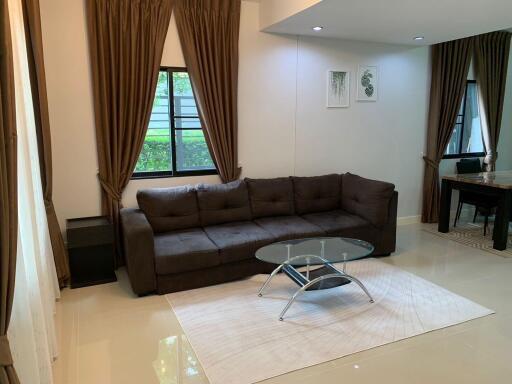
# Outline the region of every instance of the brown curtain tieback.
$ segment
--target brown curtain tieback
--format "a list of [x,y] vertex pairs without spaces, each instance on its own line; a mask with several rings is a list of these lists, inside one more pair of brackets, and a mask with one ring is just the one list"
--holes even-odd
[[106,181],[98,174],[98,178],[100,182],[100,184],[103,189],[109,196],[110,197],[117,202],[121,201],[122,196],[121,192],[117,191],[113,188],[111,184]]
[[50,200],[45,198],[44,197],[44,202],[45,208],[46,210],[50,209],[53,205],[53,203],[51,199]]
[[6,335],[2,336],[0,336],[0,366],[2,367],[11,366],[13,365],[13,361],[9,343]]
[[439,163],[434,161],[426,156],[423,156],[423,160],[427,163],[426,164],[435,169],[438,169],[439,167]]

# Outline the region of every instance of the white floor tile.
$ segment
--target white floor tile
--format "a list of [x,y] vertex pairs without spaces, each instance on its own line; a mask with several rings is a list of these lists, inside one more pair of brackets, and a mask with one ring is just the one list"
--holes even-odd
[[[296,384],[317,383],[326,384],[343,382],[392,384],[471,383],[508,383],[512,374],[512,365],[509,361],[512,353],[512,260],[474,249],[422,231],[421,225],[407,225],[398,227],[397,252],[392,256],[381,260],[409,271],[496,311],[494,315],[398,342],[267,380],[266,384]],[[136,297],[131,291],[124,271],[119,272],[119,282],[74,290],[65,290],[58,305],[60,355],[54,366],[56,384],[204,384],[208,382],[171,308],[163,296]]]

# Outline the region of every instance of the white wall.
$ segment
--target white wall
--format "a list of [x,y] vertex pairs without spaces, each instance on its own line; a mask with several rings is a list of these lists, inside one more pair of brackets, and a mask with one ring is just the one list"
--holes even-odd
[[[428,96],[428,49],[304,37],[280,36],[259,32],[259,3],[243,1],[240,40],[239,101],[239,161],[243,168],[243,177],[269,177],[291,175],[316,175],[329,172],[354,172],[365,176],[394,182],[399,192],[399,217],[419,215],[423,166],[420,153],[424,150]],[[100,191],[97,179],[97,164],[88,51],[85,25],[84,0],[41,0],[43,31],[53,144],[54,168],[54,202],[63,230],[66,218],[100,214]],[[325,104],[326,70],[344,68],[351,71],[351,104],[349,109],[326,109]],[[355,76],[358,65],[379,65],[379,100],[375,102],[355,102]],[[124,206],[136,206],[136,190],[145,187],[168,186],[220,181],[217,176],[131,180],[123,196]],[[161,63],[171,66],[183,66],[184,62],[174,21],[172,19]],[[501,145],[512,137],[510,123],[502,136]],[[500,162],[508,158],[501,149]],[[512,157],[509,163],[503,167],[512,168]],[[510,101],[510,85],[507,96]]]
[[260,17],[259,22],[260,29],[264,29],[274,24],[298,13],[320,2],[322,0],[259,0],[260,5],[260,9],[259,13]]
[[273,35],[259,32],[258,3],[243,3],[241,19],[239,73],[239,161],[243,168],[243,175],[253,177],[269,177],[291,175],[294,167],[294,135],[296,104],[296,83],[297,39],[293,37]]
[[[368,177],[394,182],[399,192],[399,216],[415,216],[419,211],[422,171],[421,153],[424,147],[426,126],[428,67],[428,49],[352,42],[317,38],[301,38],[299,43],[299,81],[297,119],[296,174],[305,175],[350,171]],[[351,104],[349,108],[326,109],[325,93],[327,69],[345,69],[350,71]],[[356,89],[356,74],[359,65],[377,65],[379,76],[378,102],[359,102],[355,101]]]
[[43,33],[43,43],[47,82],[52,143],[54,186],[54,202],[62,229],[64,219],[98,214],[100,210],[100,189],[96,176],[98,168],[94,127],[93,104],[84,8],[84,0],[42,0],[40,4]]

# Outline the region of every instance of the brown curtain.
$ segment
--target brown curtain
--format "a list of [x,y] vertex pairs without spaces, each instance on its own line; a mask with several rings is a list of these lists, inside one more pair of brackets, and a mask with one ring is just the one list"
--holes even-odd
[[481,104],[484,110],[486,131],[484,135],[487,153],[484,162],[485,162],[487,171],[494,171],[497,157],[497,149],[500,131],[502,116],[509,56],[510,49],[511,33],[504,31],[499,31],[480,35],[475,38],[475,71],[481,99]]
[[67,253],[52,200],[52,168],[51,135],[49,119],[43,51],[39,0],[22,0],[28,61],[34,110],[42,186],[49,231],[59,283],[61,287],[65,286],[69,278],[69,266]]
[[467,38],[433,45],[431,51],[432,64],[430,99],[427,133],[427,152],[424,158],[425,164],[423,194],[422,221],[430,223],[438,221],[440,196],[439,179],[439,165],[450,139],[456,119],[457,114],[463,97],[473,49],[473,38]]
[[115,228],[118,259],[118,264],[122,262],[119,239],[119,216],[122,194],[131,177],[143,144],[152,108],[164,44],[169,24],[174,0],[88,0],[87,4],[88,29],[92,72],[97,146],[99,166],[99,179],[102,189],[102,211],[112,219]]
[[224,183],[235,180],[240,176],[241,170],[238,166],[238,137],[237,106],[238,76],[238,47],[241,4],[240,0],[180,0],[176,5],[175,16],[182,49],[196,99],[203,129],[207,143],[220,175]]
[[17,151],[13,60],[8,7],[7,1],[0,1],[0,141],[0,384],[18,384],[19,381],[14,368],[10,349],[7,334],[11,314],[14,291],[17,244]]

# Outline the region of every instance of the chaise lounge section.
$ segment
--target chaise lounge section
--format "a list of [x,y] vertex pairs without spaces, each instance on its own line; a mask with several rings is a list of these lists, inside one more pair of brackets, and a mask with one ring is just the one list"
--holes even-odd
[[367,179],[347,173],[310,177],[287,177],[268,179],[250,179],[224,184],[190,186],[142,190],[137,193],[138,209],[122,209],[121,216],[124,251],[129,278],[134,292],[139,295],[154,293],[163,294],[231,281],[257,274],[270,272],[274,266],[259,261],[254,256],[257,249],[273,242],[291,239],[320,236],[341,236],[362,239],[375,245],[373,256],[390,255],[395,249],[398,194],[391,183]]

